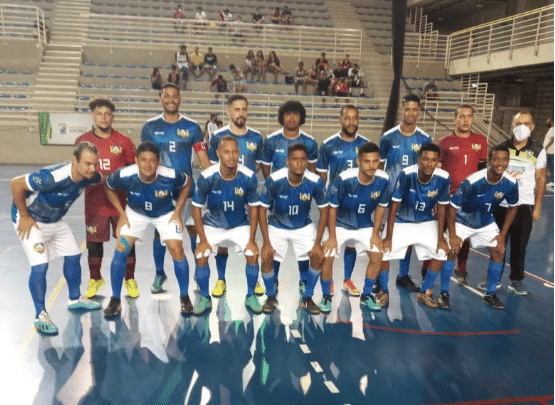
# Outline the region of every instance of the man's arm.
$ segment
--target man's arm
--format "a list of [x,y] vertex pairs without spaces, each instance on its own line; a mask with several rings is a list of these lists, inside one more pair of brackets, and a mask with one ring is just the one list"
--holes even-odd
[[458,254],[463,242],[461,238],[456,235],[456,216],[457,208],[451,205],[447,209],[447,225],[449,236],[450,252],[454,254]]
[[191,178],[187,175],[187,180],[185,184],[181,189],[179,193],[178,199],[173,213],[169,221],[169,222],[176,221],[180,226],[183,230],[183,224],[181,214],[181,212],[190,193],[191,185],[192,187],[192,182]]
[[535,179],[536,183],[535,192],[535,202],[533,212],[533,221],[537,221],[541,216],[543,197],[545,192],[546,180],[546,167],[535,170]]
[[201,170],[204,170],[211,166],[211,163],[206,150],[201,150],[196,153],[200,164]]
[[446,211],[447,205],[441,204],[437,204],[437,210],[436,217],[438,224],[438,243],[436,252],[440,252],[438,251],[443,249],[446,254],[449,252],[449,246],[444,236],[445,223],[446,219]]
[[249,240],[246,246],[245,251],[245,255],[248,256],[247,253],[248,251],[252,252],[252,255],[255,256],[256,260],[258,259],[259,251],[258,246],[255,239],[258,226],[259,218],[259,210],[258,206],[249,206],[249,213],[250,231]]
[[21,176],[13,179],[11,182],[11,189],[14,202],[19,212],[20,217],[17,231],[20,238],[23,239],[28,239],[31,229],[33,226],[39,229],[38,225],[30,215],[25,200],[25,195],[27,191],[31,191],[28,187],[25,180],[25,176]]
[[374,212],[374,223],[373,230],[370,241],[371,243],[371,247],[375,245],[379,250],[381,252],[383,252],[383,241],[380,235],[380,231],[385,215],[386,208],[378,204]]
[[211,252],[212,248],[208,242],[205,234],[204,229],[202,214],[202,209],[194,205],[192,214],[196,231],[199,239],[195,253],[195,258],[198,259],[203,257],[207,257]]
[[390,205],[388,214],[386,230],[386,236],[383,242],[383,249],[384,253],[391,251],[392,245],[392,238],[395,220],[398,209],[400,205],[400,201],[392,201]]
[[262,172],[265,180],[270,175],[271,165],[269,165],[262,163],[261,168],[262,166]]
[[323,244],[324,253],[326,257],[332,257],[335,255],[335,251],[337,251],[336,226],[337,213],[338,207],[329,207],[328,212],[328,219],[327,223],[329,235],[328,240]]

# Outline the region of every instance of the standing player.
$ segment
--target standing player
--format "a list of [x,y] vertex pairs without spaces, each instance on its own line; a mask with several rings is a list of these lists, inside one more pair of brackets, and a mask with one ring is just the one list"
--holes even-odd
[[[359,113],[357,108],[351,104],[347,104],[341,108],[339,121],[341,125],[341,130],[337,133],[328,138],[321,144],[317,164],[317,172],[328,186],[332,183],[342,171],[356,167],[359,147],[369,141],[357,132],[359,123]],[[347,290],[352,296],[359,296],[360,292],[352,282],[351,277],[355,264],[357,252],[354,248],[346,246],[344,256],[344,279],[343,288]],[[333,295],[333,281],[330,294]]]
[[14,178],[11,182],[13,201],[11,212],[12,221],[31,266],[31,273],[29,279],[29,287],[36,312],[35,326],[38,331],[45,334],[56,334],[58,329],[51,320],[46,310],[45,302],[46,290],[46,276],[49,262],[59,256],[64,256],[63,273],[68,285],[69,293],[68,308],[92,310],[100,308],[100,304],[80,296],[81,271],[80,260],[81,252],[68,224],[62,219],[72,204],[87,186],[101,182],[101,175],[96,172],[98,153],[94,145],[83,141],[75,146],[71,162],[46,167],[37,172]]
[[[487,168],[473,174],[466,179],[457,190],[451,201],[448,216],[449,239],[452,252],[449,259],[444,265],[442,271],[442,279],[446,267],[453,270],[455,257],[460,249],[463,240],[470,238],[473,247],[486,246],[490,252],[490,260],[486,293],[483,298],[484,302],[498,309],[503,309],[504,305],[497,297],[495,293],[497,284],[501,277],[505,252],[505,245],[508,232],[517,212],[517,206],[519,199],[519,190],[516,180],[505,172],[509,164],[509,149],[503,145],[498,145],[489,152]],[[509,206],[500,231],[493,214],[504,199]]]
[[[208,151],[210,161],[214,164],[219,161],[217,154],[220,139],[225,136],[229,135],[237,140],[239,149],[239,163],[247,167],[255,173],[260,169],[263,141],[262,136],[260,132],[248,127],[246,123],[248,115],[248,102],[245,96],[237,94],[229,97],[227,101],[227,107],[226,112],[230,119],[230,123],[216,131],[211,139]],[[227,249],[223,247],[219,249],[215,259],[218,273],[218,281],[212,293],[213,297],[220,297],[224,294],[226,289],[225,274],[227,260],[228,256]],[[264,293],[262,288],[257,282],[255,293],[260,296]]]
[[308,149],[308,169],[313,172],[316,172],[316,164],[318,157],[318,145],[313,137],[300,129],[305,122],[306,116],[306,112],[305,108],[301,102],[291,100],[281,105],[278,112],[278,122],[282,125],[282,129],[276,131],[269,135],[264,141],[261,159],[262,159],[262,171],[265,179],[272,173],[286,166],[286,160],[288,156],[288,147],[295,143],[302,143],[306,145]]
[[[161,242],[167,245],[174,262],[175,273],[180,287],[181,314],[192,313],[192,305],[188,295],[189,273],[188,263],[183,250],[183,227],[181,211],[189,194],[192,181],[186,174],[160,165],[160,151],[152,142],[143,142],[137,149],[136,164],[116,171],[106,181],[107,187],[105,192],[119,214],[118,230],[119,236],[111,266],[112,296],[104,314],[109,317],[116,316],[121,310],[121,287],[127,256],[137,240],[142,238],[149,225],[154,225],[160,234]],[[125,190],[127,198],[127,206],[124,210],[114,190]],[[172,195],[180,195],[174,208]]]
[[[219,145],[216,153],[220,162],[201,173],[198,179],[193,202],[193,216],[199,237],[199,241],[195,255],[197,260],[196,277],[201,293],[201,297],[193,309],[194,315],[200,315],[212,307],[208,285],[210,273],[208,262],[208,256],[219,246],[234,246],[245,254],[246,258],[247,295],[245,301],[245,306],[255,313],[261,313],[262,307],[254,294],[259,271],[258,259],[259,250],[255,240],[258,223],[258,211],[257,180],[256,175],[253,171],[239,163],[239,148],[237,139],[229,134],[219,138]],[[246,205],[250,207],[247,215]]]
[[[286,167],[272,173],[267,179],[260,199],[259,216],[261,232],[263,237],[262,258],[262,275],[268,297],[262,309],[267,313],[273,312],[277,303],[274,283],[277,279],[277,270],[284,259],[290,242],[293,246],[299,265],[301,284],[304,291],[300,304],[312,313],[318,313],[318,308],[311,298],[323,261],[322,237],[327,223],[328,205],[324,182],[319,176],[307,170],[308,164],[308,147],[303,143],[294,143],[287,148]],[[317,231],[309,216],[313,199],[316,203],[320,213]],[[270,215],[266,216],[269,208]]]
[[[371,294],[382,264],[382,240],[379,234],[381,226],[389,200],[387,193],[389,180],[387,174],[383,171],[378,169],[380,162],[379,148],[373,143],[365,143],[358,150],[357,167],[344,171],[337,177],[329,188],[330,208],[328,223],[329,237],[324,246],[326,256],[324,261],[321,281],[322,285],[323,297],[319,308],[322,313],[329,313],[331,309],[331,284],[335,252],[339,252],[342,246],[350,242],[354,245],[359,252],[365,251],[369,257],[364,287],[360,300],[360,305],[377,312],[381,310],[381,306]],[[375,216],[374,223],[371,217],[373,212]]]
[[[165,84],[160,93],[160,102],[163,108],[163,113],[148,120],[142,128],[141,137],[142,142],[149,141],[155,144],[160,152],[160,165],[174,169],[178,172],[185,173],[192,181],[192,155],[194,150],[198,158],[202,169],[209,167],[210,163],[206,150],[206,146],[201,128],[195,121],[179,113],[181,98],[179,88],[173,84]],[[167,277],[164,271],[164,260],[166,249],[160,242],[160,235],[156,229],[153,244],[153,252],[156,271],[155,279],[151,289],[152,293],[162,293],[162,286]],[[191,249],[194,253],[196,246],[196,233],[192,218],[192,191],[182,212],[190,239]]]
[[[398,177],[401,171],[405,168],[413,165],[418,162],[420,148],[425,144],[432,142],[430,136],[417,127],[416,123],[420,109],[420,99],[415,94],[409,94],[404,97],[402,103],[402,123],[386,132],[380,137],[380,154],[382,163],[380,168],[384,169],[390,178],[389,195],[392,195]],[[396,281],[396,285],[404,287],[412,291],[418,291],[418,287],[408,274],[410,266],[411,249],[409,248],[404,258],[401,258],[399,265],[399,271]],[[387,289],[387,286],[382,286],[380,282],[380,287]]]
[[[386,233],[383,243],[384,254],[383,258],[384,262],[405,257],[407,248],[413,245],[419,260],[431,260],[428,270],[420,291],[417,295],[417,300],[430,307],[437,308],[438,304],[432,297],[431,289],[439,274],[449,248],[444,236],[446,207],[449,203],[449,189],[450,181],[449,174],[438,167],[440,152],[439,147],[431,142],[420,147],[418,163],[403,169],[397,179],[387,220]],[[433,211],[437,204],[437,212],[435,216]]]
[[[108,199],[102,185],[97,185],[86,188],[85,193],[85,208],[86,240],[90,278],[86,295],[89,298],[93,298],[105,282],[100,272],[103,256],[103,242],[107,242],[110,238],[110,227],[115,238],[118,219],[118,213]],[[94,124],[94,129],[77,138],[76,143],[87,141],[95,145],[98,151],[98,172],[106,176],[110,174],[117,169],[134,163],[135,147],[130,139],[112,128],[115,108],[114,104],[108,99],[101,98],[90,101],[89,106]],[[128,254],[124,284],[130,297],[135,298],[139,296],[139,292],[134,276],[136,257],[134,248]],[[117,194],[121,205],[125,207],[125,193],[121,192]]]

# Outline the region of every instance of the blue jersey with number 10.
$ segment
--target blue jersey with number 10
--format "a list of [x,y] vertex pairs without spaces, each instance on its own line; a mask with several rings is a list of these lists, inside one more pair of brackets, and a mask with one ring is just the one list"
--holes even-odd
[[318,145],[313,137],[301,130],[299,132],[298,136],[292,139],[284,137],[283,129],[281,129],[271,134],[264,140],[262,154],[261,158],[264,165],[270,165],[272,174],[282,168],[286,167],[287,154],[289,146],[296,143],[302,143],[306,145],[308,150],[308,159],[309,163],[316,163],[318,158]]

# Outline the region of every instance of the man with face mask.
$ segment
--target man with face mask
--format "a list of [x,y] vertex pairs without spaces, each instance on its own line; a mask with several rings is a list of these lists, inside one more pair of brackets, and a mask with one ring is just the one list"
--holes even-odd
[[[544,148],[529,137],[534,129],[534,121],[530,111],[521,111],[514,116],[512,126],[512,138],[500,144],[507,147],[510,152],[510,160],[507,172],[518,181],[519,198],[517,214],[509,230],[506,241],[510,240],[511,244],[510,253],[510,262],[511,268],[509,289],[520,295],[524,296],[528,294],[522,282],[525,274],[525,259],[526,249],[532,229],[533,222],[538,220],[541,215],[542,201],[545,189],[546,171],[546,153]],[[507,204],[504,200],[494,213],[495,219],[499,227],[503,225],[507,211]],[[484,287],[482,282],[479,287]]]

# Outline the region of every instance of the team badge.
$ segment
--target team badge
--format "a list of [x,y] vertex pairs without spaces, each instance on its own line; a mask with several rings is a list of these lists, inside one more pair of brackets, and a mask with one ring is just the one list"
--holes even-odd
[[256,143],[252,142],[246,142],[246,146],[249,150],[253,151],[257,150],[257,146]]
[[411,147],[414,152],[419,152],[421,148],[421,144],[412,144],[412,146]]
[[310,194],[308,193],[300,193],[299,195],[299,199],[302,201],[310,201]]
[[473,150],[480,151],[481,149],[481,144],[472,144],[471,147]]
[[33,176],[33,178],[32,178],[34,183],[38,185],[40,185],[42,182],[41,178],[38,176]]
[[177,135],[183,138],[188,137],[189,137],[189,131],[187,130],[181,129],[177,129]]
[[158,198],[164,198],[168,196],[168,190],[155,190],[155,197]]
[[122,147],[120,146],[110,146],[110,152],[115,155],[120,155],[122,152]]
[[97,234],[97,230],[96,226],[87,226],[86,229],[87,233],[88,233],[92,235],[93,235]]
[[235,194],[239,196],[243,196],[244,195],[244,191],[242,187],[235,187]]
[[372,198],[370,199],[378,199],[380,197],[381,193],[381,191],[374,191],[375,192],[372,192],[370,197]]
[[438,189],[434,189],[436,190],[429,190],[427,195],[429,198],[433,198],[437,196],[438,194]]
[[499,191],[496,191],[494,195],[495,198],[498,199],[503,199],[504,197],[504,193]]
[[44,243],[37,243],[35,244],[34,244],[33,248],[36,252],[40,253],[44,253],[45,251],[45,247]]

